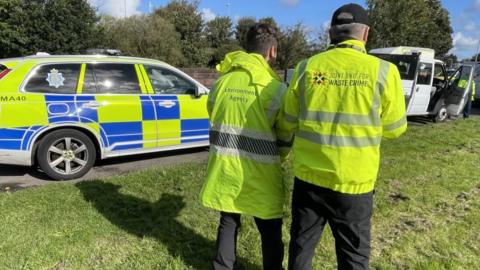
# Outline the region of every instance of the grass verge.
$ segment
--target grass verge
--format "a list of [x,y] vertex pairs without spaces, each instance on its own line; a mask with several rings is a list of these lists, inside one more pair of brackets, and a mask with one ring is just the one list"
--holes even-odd
[[[219,213],[202,207],[198,202],[198,196],[205,174],[205,164],[188,164],[164,169],[160,168],[96,181],[83,182],[78,184],[62,183],[10,193],[0,194],[0,269],[210,269]],[[377,269],[477,269],[480,262],[480,171],[477,167],[480,163],[480,118],[470,120],[410,127],[408,133],[398,140],[384,142],[382,148],[382,163],[375,196],[375,212],[373,222],[373,246],[371,267]],[[245,217],[239,237],[238,249],[241,269],[261,269],[261,257],[259,236],[251,218]],[[332,269],[336,267],[332,236],[327,229],[316,252],[313,269]],[[287,205],[284,229],[285,243],[289,241],[288,231],[290,216]]]

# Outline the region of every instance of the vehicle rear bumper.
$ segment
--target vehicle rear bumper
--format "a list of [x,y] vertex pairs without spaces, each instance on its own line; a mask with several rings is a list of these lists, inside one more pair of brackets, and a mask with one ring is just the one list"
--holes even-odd
[[29,151],[7,150],[0,150],[0,164],[17,165],[26,166],[30,166],[32,165],[32,161],[31,156]]

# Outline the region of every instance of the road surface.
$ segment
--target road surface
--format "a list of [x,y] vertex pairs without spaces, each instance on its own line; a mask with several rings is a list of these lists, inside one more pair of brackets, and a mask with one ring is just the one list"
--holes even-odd
[[[87,175],[80,179],[71,182],[96,179],[123,174],[138,170],[192,162],[201,162],[206,161],[208,152],[206,148],[164,152],[145,155],[141,155],[117,158],[100,161]],[[41,172],[36,169],[32,168],[17,166],[0,165],[0,192],[7,190],[13,191],[19,189],[27,187],[44,185],[57,182],[50,180]]]

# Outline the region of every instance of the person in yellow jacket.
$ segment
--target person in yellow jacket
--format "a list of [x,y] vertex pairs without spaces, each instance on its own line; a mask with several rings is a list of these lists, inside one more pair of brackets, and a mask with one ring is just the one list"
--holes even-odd
[[470,93],[471,95],[467,101],[467,102],[464,109],[463,114],[464,119],[466,119],[470,117],[470,114],[472,106],[473,101],[475,101],[476,88],[475,81],[475,76],[472,81],[472,85]]
[[216,245],[217,253],[213,263],[214,269],[233,269],[236,261],[236,240],[242,214],[253,216],[261,236],[264,269],[278,270],[283,268],[284,246],[282,240],[282,220],[285,194],[282,176],[280,150],[278,146],[274,127],[286,88],[277,74],[273,71],[268,62],[275,59],[277,44],[275,29],[266,24],[257,24],[250,29],[247,35],[248,53],[240,51],[227,54],[225,58],[216,68],[221,75],[210,94],[207,105],[211,123],[210,136],[210,150],[206,180],[201,192],[201,201],[204,206],[221,211],[221,215]]
[[335,11],[331,23],[330,36],[332,44],[329,49],[302,62],[296,68],[282,108],[278,137],[284,141],[293,141],[294,172],[295,178],[292,205],[291,241],[289,248],[289,269],[294,270],[311,269],[315,248],[321,237],[325,224],[328,223],[335,239],[338,269],[368,269],[370,253],[370,234],[373,199],[373,192],[378,172],[380,155],[380,145],[382,138],[396,138],[406,131],[407,125],[404,99],[400,75],[396,66],[366,53],[365,45],[369,31],[369,18],[364,8],[355,4],[348,4]]

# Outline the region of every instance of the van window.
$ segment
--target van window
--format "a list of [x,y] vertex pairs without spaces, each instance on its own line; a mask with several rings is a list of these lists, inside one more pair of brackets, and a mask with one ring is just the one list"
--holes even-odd
[[430,85],[432,81],[432,68],[434,66],[430,63],[420,63],[419,65],[417,79],[417,84],[426,85]]
[[409,80],[413,81],[415,77],[415,73],[416,71],[419,58],[418,55],[404,55],[384,54],[371,54],[373,55],[391,63],[397,66],[398,69],[402,80]]
[[99,63],[95,64],[87,64],[84,80],[82,93],[87,94],[142,94],[134,64]]
[[178,94],[195,95],[197,87],[194,83],[187,79],[183,76],[168,69],[154,66],[145,66],[147,73],[155,93],[160,94]]
[[81,64],[49,64],[36,67],[24,87],[24,91],[34,93],[42,93],[65,94],[75,94],[79,76]]

